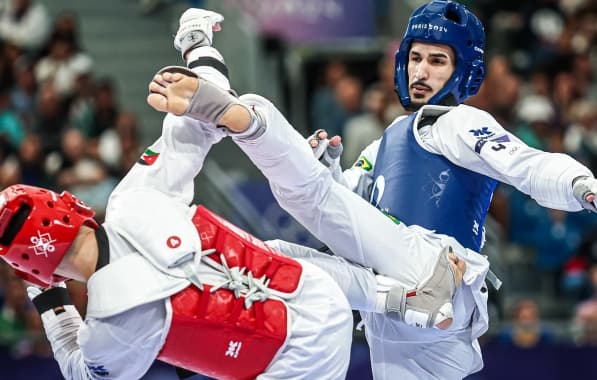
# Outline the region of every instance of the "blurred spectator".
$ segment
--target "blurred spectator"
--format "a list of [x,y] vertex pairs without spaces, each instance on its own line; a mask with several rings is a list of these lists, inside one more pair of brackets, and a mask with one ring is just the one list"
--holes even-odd
[[483,83],[477,94],[466,101],[465,103],[482,109],[492,114],[501,125],[512,132],[512,120],[513,116],[512,112],[517,101],[521,90],[521,82],[519,77],[513,72],[507,59],[503,56],[498,55],[492,58],[488,61],[486,78]]
[[579,87],[575,77],[569,72],[560,72],[555,75],[553,86],[553,96],[552,96],[554,103],[558,109],[564,111],[576,100],[580,97]]
[[35,124],[34,131],[40,135],[42,139],[44,152],[48,152],[59,149],[61,132],[65,125],[67,120],[64,102],[59,95],[52,83],[44,83],[39,88],[36,106],[36,114],[37,118]]
[[35,99],[37,92],[37,83],[35,79],[33,62],[23,56],[15,61],[13,71],[15,82],[10,94],[12,105],[28,130],[34,127]]
[[89,56],[81,52],[77,52],[73,41],[67,37],[59,37],[51,40],[49,44],[49,54],[41,58],[35,69],[35,75],[38,83],[51,82],[61,97],[67,97],[74,91],[75,83],[78,76],[90,72],[92,67],[92,61]]
[[65,130],[62,135],[60,163],[60,166],[56,174],[58,188],[64,189],[68,189],[73,186],[87,184],[93,184],[101,180],[105,175],[101,169],[96,165],[90,163],[87,154],[88,147],[86,139],[79,129],[70,128]]
[[47,340],[39,314],[35,312],[27,313],[26,327],[27,333],[27,339],[20,342],[16,349],[17,349],[17,355],[21,357],[32,355],[49,358],[53,357],[53,353],[50,344]]
[[10,93],[10,89],[0,85],[0,139],[4,139],[10,146],[11,150],[16,151],[19,147],[23,140],[25,132],[18,114],[14,112],[11,106]]
[[81,52],[79,25],[77,15],[71,11],[66,10],[60,13],[55,17],[52,31],[49,39],[50,41],[59,39],[69,41],[73,49],[73,52]]
[[8,280],[11,275],[13,271],[6,263],[2,262],[1,264],[0,262],[0,308],[2,308],[4,303],[5,293],[6,290],[8,286]]
[[597,96],[597,83],[594,79],[593,64],[590,56],[587,52],[586,54],[576,54],[572,60],[572,74],[578,89],[578,92],[581,97],[591,98],[595,99]]
[[597,102],[583,99],[575,102],[571,105],[569,113],[570,124],[565,131],[564,142],[565,151],[586,165],[594,171],[597,170]]
[[531,299],[520,299],[513,308],[511,325],[506,328],[498,334],[497,339],[500,344],[515,346],[519,348],[529,349],[554,343],[554,336],[552,332],[541,323],[538,305]]
[[399,41],[394,41],[386,47],[384,56],[383,56],[378,65],[378,73],[379,79],[378,83],[385,94],[387,105],[385,112],[384,118],[387,122],[387,126],[398,116],[405,113],[396,93],[394,80],[395,60],[395,54],[399,47]]
[[517,106],[517,118],[522,122],[516,130],[515,134],[524,142],[528,145],[535,148],[543,150],[549,150],[549,142],[553,129],[552,127],[555,121],[555,110],[549,99],[541,96],[528,96],[520,100]]
[[87,137],[91,137],[92,131],[94,127],[94,122],[95,84],[93,80],[93,73],[91,72],[81,72],[75,79],[74,87],[72,95],[69,100],[68,111],[68,122],[70,126],[77,128],[83,132]]
[[94,87],[93,110],[92,124],[89,133],[89,138],[96,139],[105,131],[115,126],[119,111],[119,106],[116,99],[114,84],[110,78],[103,78],[98,81]]
[[108,175],[108,172],[103,163],[88,154],[89,150],[88,141],[79,129],[73,128],[68,128],[62,135],[61,151],[52,153],[48,160],[48,168],[56,173],[55,177],[57,187],[62,190],[67,190],[78,196],[83,201],[101,212],[98,212],[98,219],[102,218],[101,211],[105,210],[110,192],[113,190],[116,184],[116,180]]
[[573,321],[573,330],[575,341],[578,345],[597,345],[597,264],[593,264],[589,271],[589,276],[591,284],[593,288],[593,296],[588,300],[583,302],[577,307]]
[[335,120],[342,119],[342,110],[335,97],[334,89],[340,79],[347,75],[347,69],[345,63],[339,60],[331,60],[326,65],[323,71],[324,75],[322,83],[315,89],[310,107],[311,111],[311,122],[310,131],[321,129],[327,130],[330,136],[334,135],[329,129],[330,124],[331,126],[339,123]]
[[115,129],[110,129],[104,132],[100,137],[98,151],[100,159],[107,164],[112,174],[118,178],[122,178],[140,157],[140,147],[138,133],[139,129],[136,116],[132,112],[123,111],[118,116]]
[[591,272],[591,268],[597,265],[597,227],[594,227],[585,233],[573,257],[565,264],[562,282],[563,289],[566,291],[566,295],[576,300],[583,300],[592,297],[597,291],[596,283],[592,283]]
[[34,133],[31,133],[26,135],[19,149],[18,156],[20,167],[21,177],[20,182],[25,184],[37,186],[42,186],[50,188],[55,188],[54,184],[50,179],[45,170],[45,156],[43,155],[42,144],[40,136]]
[[358,158],[359,153],[374,140],[380,138],[389,122],[385,117],[388,104],[388,100],[385,93],[379,84],[375,84],[368,88],[363,97],[363,114],[349,119],[344,127],[342,163],[344,168],[350,167]]
[[49,31],[50,19],[46,7],[41,3],[34,0],[3,0],[0,4],[0,37],[4,40],[24,50],[29,51],[39,49],[46,40]]
[[549,98],[551,93],[551,83],[549,75],[545,70],[540,69],[536,69],[531,72],[529,81],[526,85],[528,93],[524,95],[535,95],[544,97]]
[[344,127],[348,119],[360,113],[361,109],[362,89],[362,84],[360,80],[353,76],[345,76],[338,81],[334,88],[334,92],[335,100],[339,106],[338,111],[334,116],[335,116],[325,128],[330,136],[338,135],[343,137]]
[[4,297],[4,302],[0,311],[0,344],[14,348],[23,340],[27,338],[27,322],[31,313],[37,313],[30,304],[27,296],[25,286],[22,280],[11,273],[6,281],[6,285]]
[[13,154],[3,160],[0,164],[0,187],[3,188],[16,184],[21,182],[21,177],[20,164],[17,158]]
[[511,188],[506,188],[511,191],[508,195],[509,203],[509,227],[508,236],[511,242],[531,248],[535,251],[535,264],[542,274],[544,283],[544,289],[551,297],[559,291],[560,276],[563,265],[573,256],[584,234],[597,224],[594,215],[587,213],[568,213],[561,211],[544,208],[538,205],[533,199]]

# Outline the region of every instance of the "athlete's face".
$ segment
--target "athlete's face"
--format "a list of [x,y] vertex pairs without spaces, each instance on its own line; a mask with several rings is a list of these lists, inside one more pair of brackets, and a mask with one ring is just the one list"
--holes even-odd
[[412,105],[417,108],[427,103],[431,97],[437,93],[446,83],[450,78],[455,68],[455,58],[452,49],[446,45],[413,42],[410,49],[408,59],[409,94]]

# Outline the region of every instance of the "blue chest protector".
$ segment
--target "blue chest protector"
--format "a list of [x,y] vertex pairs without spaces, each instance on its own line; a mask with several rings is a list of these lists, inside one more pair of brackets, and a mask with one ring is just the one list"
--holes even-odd
[[465,247],[476,251],[480,250],[483,239],[483,226],[493,192],[497,182],[493,179],[458,166],[452,163],[441,155],[431,153],[423,149],[416,141],[413,130],[416,112],[386,130],[381,141],[374,169],[374,184],[370,201],[383,212],[409,225],[415,224],[455,238]]

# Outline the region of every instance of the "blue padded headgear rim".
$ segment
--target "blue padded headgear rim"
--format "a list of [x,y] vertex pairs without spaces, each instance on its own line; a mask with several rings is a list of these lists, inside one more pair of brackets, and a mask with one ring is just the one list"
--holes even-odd
[[409,85],[407,68],[409,51],[413,41],[449,45],[455,53],[455,70],[448,82],[426,103],[450,105],[450,103],[460,104],[469,97],[477,93],[485,76],[484,54],[485,36],[483,25],[475,15],[462,4],[450,1],[435,0],[416,9],[410,17],[407,28],[395,57],[395,88],[402,105],[408,109],[411,102],[408,90]]

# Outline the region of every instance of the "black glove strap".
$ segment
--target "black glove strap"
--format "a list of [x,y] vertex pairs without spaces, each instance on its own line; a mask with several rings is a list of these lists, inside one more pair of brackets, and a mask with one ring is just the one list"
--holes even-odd
[[66,288],[59,287],[55,287],[43,292],[32,300],[39,313],[42,314],[47,311],[61,306],[68,305],[72,305],[72,301]]

